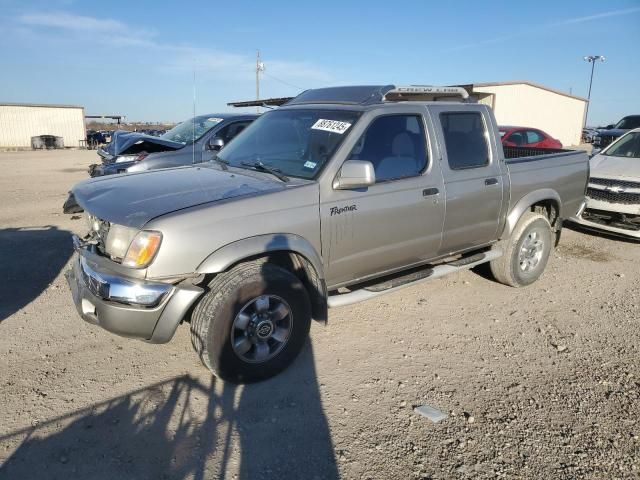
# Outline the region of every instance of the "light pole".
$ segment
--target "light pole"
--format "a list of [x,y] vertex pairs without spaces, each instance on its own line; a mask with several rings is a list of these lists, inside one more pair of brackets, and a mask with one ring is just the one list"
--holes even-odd
[[[260,52],[258,49],[257,53],[256,62],[256,100],[260,100],[260,89],[259,87],[260,79],[259,77],[261,71],[262,73],[265,69],[265,65],[261,60],[260,54]],[[260,107],[258,106],[255,108],[257,109],[257,113],[260,113]]]
[[587,103],[584,122],[584,126],[586,126],[588,118],[588,114],[590,103],[590,97],[592,85],[594,70],[596,61],[605,62],[605,57],[601,55],[591,55],[583,57],[583,59],[591,64],[591,70],[589,86],[588,93]]

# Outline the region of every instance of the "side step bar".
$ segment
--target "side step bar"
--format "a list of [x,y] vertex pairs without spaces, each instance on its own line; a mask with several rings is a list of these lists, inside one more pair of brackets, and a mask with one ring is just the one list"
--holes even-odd
[[460,271],[470,269],[476,266],[493,260],[502,256],[502,252],[498,250],[493,250],[460,259],[446,264],[442,264],[419,272],[396,278],[344,294],[329,295],[328,300],[328,304],[329,308],[344,306],[372,299],[378,296],[396,291],[406,287],[423,283],[427,281]]

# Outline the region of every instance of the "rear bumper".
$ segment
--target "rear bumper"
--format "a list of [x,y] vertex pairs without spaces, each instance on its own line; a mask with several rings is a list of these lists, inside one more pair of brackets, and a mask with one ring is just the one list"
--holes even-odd
[[71,291],[74,304],[81,318],[88,322],[99,326],[117,335],[145,340],[151,343],[165,343],[172,339],[177,327],[195,301],[204,290],[195,286],[179,286],[166,283],[157,283],[125,277],[106,270],[82,255],[82,249],[78,249],[78,253],[74,256],[72,266],[65,275]]

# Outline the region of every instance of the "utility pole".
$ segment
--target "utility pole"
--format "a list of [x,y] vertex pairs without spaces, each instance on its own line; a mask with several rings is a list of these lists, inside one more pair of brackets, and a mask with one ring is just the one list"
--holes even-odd
[[[265,70],[265,67],[263,62],[261,62],[260,52],[261,51],[257,50],[256,65],[256,101],[260,100],[260,78],[259,76],[260,72]],[[257,106],[257,112],[260,113],[260,108],[261,107]]]
[[590,103],[590,98],[595,65],[596,61],[605,62],[605,57],[601,55],[592,55],[583,57],[584,61],[591,63],[591,70],[589,86],[588,93],[587,103],[583,127],[587,127],[586,126],[588,119],[588,115]]

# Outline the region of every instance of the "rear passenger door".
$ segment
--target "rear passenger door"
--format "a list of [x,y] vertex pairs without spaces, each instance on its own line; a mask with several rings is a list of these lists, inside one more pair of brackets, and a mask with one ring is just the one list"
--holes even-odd
[[485,109],[477,109],[462,105],[458,106],[431,106],[442,152],[442,167],[446,196],[446,209],[441,254],[445,254],[468,249],[489,243],[496,239],[498,226],[503,200],[504,179],[493,136],[490,133],[491,118]]

